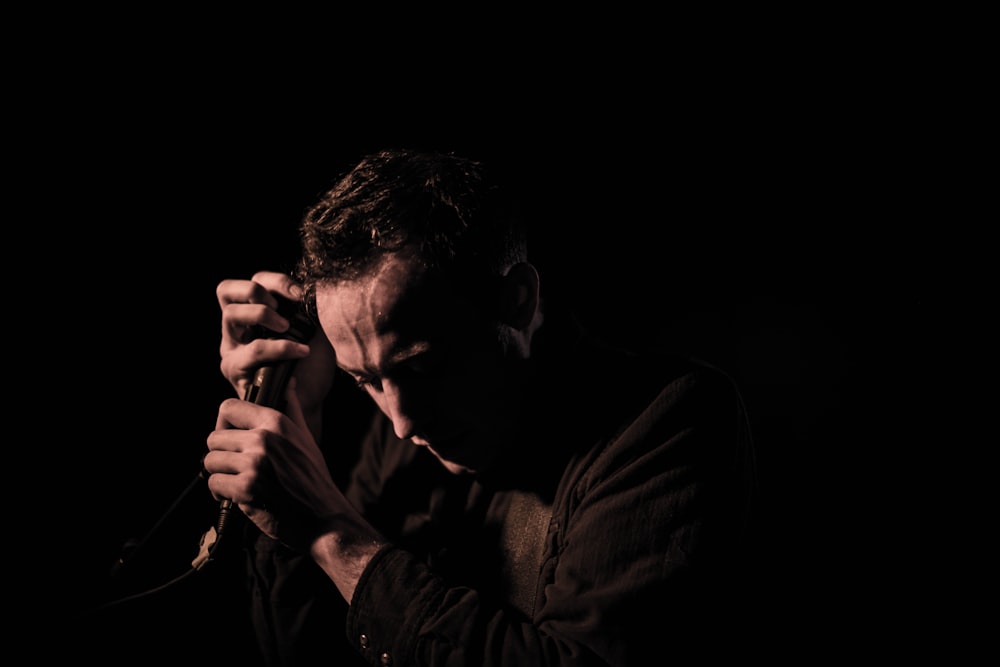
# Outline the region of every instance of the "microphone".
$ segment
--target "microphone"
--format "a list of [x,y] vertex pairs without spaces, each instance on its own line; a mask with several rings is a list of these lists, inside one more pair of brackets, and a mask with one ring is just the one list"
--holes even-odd
[[[250,385],[246,388],[243,399],[256,404],[281,410],[285,407],[284,395],[295,366],[296,359],[265,365],[258,368]],[[287,338],[302,343],[307,343],[316,331],[316,322],[306,313],[303,303],[280,298],[278,312],[289,320],[290,326],[286,332],[280,334],[267,330],[263,336],[270,338]],[[199,553],[192,563],[195,569],[200,569],[209,561],[221,538],[235,504],[229,499],[222,499],[220,503],[218,519],[215,524],[202,536]]]
[[[295,360],[269,365],[264,365],[257,370],[253,381],[246,389],[243,399],[256,404],[283,410],[285,390],[295,365]],[[282,334],[268,333],[265,337],[274,338],[286,338],[302,343],[307,343],[315,333],[316,325],[306,312],[303,304],[282,299],[277,312],[290,321],[290,328]]]

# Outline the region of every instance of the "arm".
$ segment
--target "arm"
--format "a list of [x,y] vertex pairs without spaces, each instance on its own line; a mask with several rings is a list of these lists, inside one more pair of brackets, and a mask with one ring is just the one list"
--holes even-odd
[[417,554],[387,543],[347,502],[329,477],[321,456],[296,409],[295,388],[290,386],[289,416],[234,400],[221,407],[219,428],[210,438],[206,467],[213,473],[209,484],[215,494],[233,498],[265,533],[311,555],[349,603],[347,638],[366,661],[376,665],[385,652],[398,664],[465,664],[481,666],[505,664],[591,665],[622,664],[629,651],[657,653],[657,640],[666,639],[672,647],[691,635],[670,624],[684,620],[688,604],[697,600],[704,564],[711,561],[727,518],[717,513],[729,488],[721,467],[733,440],[718,410],[698,407],[713,401],[697,397],[697,388],[681,382],[663,392],[631,426],[604,448],[595,448],[571,465],[562,479],[537,588],[540,595],[533,618],[528,620],[492,599],[487,591],[446,581]]
[[685,648],[697,654],[728,645],[733,629],[722,622],[728,611],[723,563],[738,539],[743,505],[737,467],[736,407],[720,385],[679,382],[662,392],[634,422],[604,448],[595,448],[573,461],[563,477],[545,543],[533,618],[527,619],[490,599],[485,591],[448,583],[411,552],[390,545],[377,554],[362,574],[348,613],[348,637],[372,665],[388,652],[397,664],[501,665],[506,664],[573,665],[659,664],[668,657],[681,659]]
[[288,388],[286,413],[241,400],[229,399],[221,405],[216,429],[208,437],[209,452],[203,463],[210,474],[208,485],[215,499],[227,498],[237,503],[240,509],[265,535],[295,550],[309,553],[334,583],[345,600],[350,600],[361,571],[383,542],[378,532],[368,524],[346,499],[333,481],[325,460],[308,427],[297,399],[294,379]]
[[290,340],[258,335],[262,328],[280,334],[289,329],[289,321],[277,312],[279,299],[299,300],[299,287],[285,274],[259,271],[251,280],[223,280],[216,289],[222,313],[221,371],[240,396],[244,396],[259,366],[289,361],[297,362],[284,413],[266,407],[232,399],[221,404],[216,430],[209,436],[205,467],[212,475],[208,484],[215,497],[232,499],[266,536],[311,554],[349,601],[358,575],[380,543],[377,534],[346,501],[335,484],[317,443],[322,430],[323,400],[330,391],[336,369],[332,348],[321,331],[306,345]]

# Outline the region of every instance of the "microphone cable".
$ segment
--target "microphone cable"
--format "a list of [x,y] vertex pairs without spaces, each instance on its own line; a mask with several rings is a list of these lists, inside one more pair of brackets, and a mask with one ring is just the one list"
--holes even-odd
[[[217,521],[201,537],[198,554],[191,563],[192,567],[176,577],[162,584],[135,594],[111,600],[91,609],[90,613],[94,614],[117,605],[151,595],[171,587],[201,570],[209,563],[214,561],[236,506],[230,499],[224,499],[220,501]],[[295,359],[262,366],[257,369],[253,380],[246,390],[243,399],[256,404],[281,410],[284,410],[284,393],[295,366]],[[280,335],[264,329],[261,336],[272,338],[287,338],[306,344],[316,331],[316,324],[306,311],[303,303],[280,299],[278,312],[289,320],[290,328]],[[166,520],[197,486],[209,476],[203,466],[194,478],[140,542],[119,557],[112,569],[111,577],[116,578],[126,565],[140,552]]]

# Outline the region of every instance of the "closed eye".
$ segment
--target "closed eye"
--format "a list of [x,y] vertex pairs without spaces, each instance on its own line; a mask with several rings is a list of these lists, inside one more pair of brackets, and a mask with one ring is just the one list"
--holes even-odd
[[428,376],[436,371],[441,365],[441,358],[439,353],[426,346],[413,353],[404,357],[392,364],[383,372],[379,374],[367,373],[341,367],[341,370],[349,375],[360,389],[379,392],[383,390],[382,377],[390,377],[398,381],[407,378],[414,378],[422,376]]
[[357,387],[363,390],[373,389],[371,390],[381,391],[382,388],[380,379],[372,376],[359,376],[351,375]]

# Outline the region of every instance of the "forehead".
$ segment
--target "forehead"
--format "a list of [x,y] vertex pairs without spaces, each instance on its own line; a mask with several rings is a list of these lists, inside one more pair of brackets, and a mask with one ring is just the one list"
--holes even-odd
[[403,339],[415,339],[429,336],[453,326],[462,309],[452,290],[436,275],[424,269],[417,260],[404,255],[394,254],[388,256],[370,273],[358,279],[341,283],[318,285],[316,291],[316,308],[321,325],[334,346],[369,337],[390,335]]

